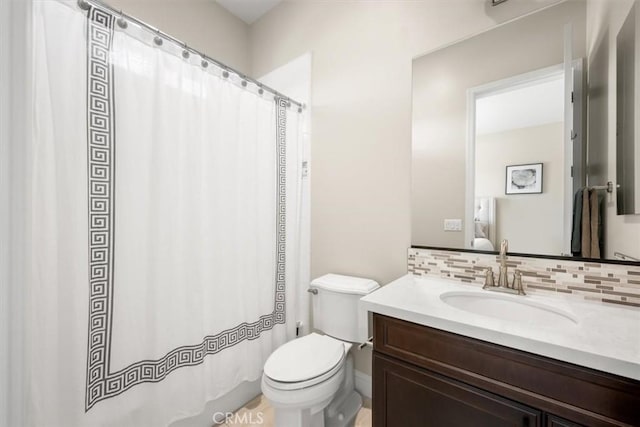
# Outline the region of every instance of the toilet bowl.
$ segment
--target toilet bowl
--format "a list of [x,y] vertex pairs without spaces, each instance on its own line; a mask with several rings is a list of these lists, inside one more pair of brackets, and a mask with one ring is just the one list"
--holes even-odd
[[313,299],[313,311],[316,327],[327,335],[313,333],[293,340],[276,349],[266,361],[261,385],[263,393],[274,409],[276,427],[345,427],[353,425],[356,415],[362,404],[362,398],[355,390],[353,359],[349,352],[358,335],[357,303],[360,298],[378,288],[378,284],[371,280],[342,275],[328,274],[311,282],[311,288],[315,289]]

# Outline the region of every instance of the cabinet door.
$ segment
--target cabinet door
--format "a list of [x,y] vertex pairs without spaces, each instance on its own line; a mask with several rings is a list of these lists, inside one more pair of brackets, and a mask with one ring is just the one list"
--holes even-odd
[[374,351],[373,362],[373,427],[458,427],[462,426],[487,427],[515,426],[534,427],[541,425],[541,412],[429,371],[386,357]]

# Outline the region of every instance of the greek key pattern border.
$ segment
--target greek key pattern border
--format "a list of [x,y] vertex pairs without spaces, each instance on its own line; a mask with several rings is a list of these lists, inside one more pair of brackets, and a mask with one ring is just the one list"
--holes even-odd
[[87,11],[87,103],[89,247],[89,314],[85,411],[89,411],[98,402],[116,396],[141,383],[162,381],[168,374],[181,367],[198,365],[209,355],[215,354],[240,342],[259,338],[262,332],[272,329],[276,324],[284,324],[286,320],[285,291],[286,263],[286,129],[287,103],[285,99],[276,98],[276,227],[276,257],[274,310],[253,322],[244,322],[235,327],[203,338],[201,343],[175,348],[158,360],[144,360],[133,363],[123,369],[111,373],[110,364],[113,305],[113,287],[115,225],[115,135],[114,70],[109,58],[113,40],[115,16],[107,11],[92,5]]
[[88,174],[89,244],[89,321],[88,340],[86,410],[106,395],[105,383],[109,376],[113,282],[114,196],[114,136],[113,67],[110,63],[109,57],[113,36],[114,19],[112,15],[92,6],[88,11],[87,40],[87,102]]
[[274,314],[276,324],[284,324],[286,320],[285,300],[286,234],[286,147],[287,110],[288,102],[284,99],[280,98],[276,98],[276,145],[277,169],[276,236],[276,250],[275,305]]

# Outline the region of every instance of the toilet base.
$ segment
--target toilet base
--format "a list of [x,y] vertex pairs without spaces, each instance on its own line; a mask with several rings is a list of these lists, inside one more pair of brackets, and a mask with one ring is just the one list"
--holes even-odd
[[311,409],[299,410],[275,409],[275,426],[288,426],[321,427],[325,427],[324,418],[324,411],[321,410],[313,414],[311,413]]
[[324,411],[324,427],[350,427],[354,425],[356,417],[362,405],[362,397],[355,390],[351,390],[347,395],[343,402],[338,406],[337,406],[335,411],[327,410]]
[[325,427],[348,427],[353,426],[358,412],[362,406],[362,398],[359,393],[355,390],[355,373],[353,356],[349,353],[346,362],[346,366],[345,378],[341,386],[334,396],[332,400],[324,410]]
[[332,401],[320,404],[313,408],[301,410],[292,408],[291,409],[279,408],[275,408],[275,427],[282,427],[350,427],[354,425],[356,416],[362,405],[362,398],[354,389],[348,390],[341,388]]

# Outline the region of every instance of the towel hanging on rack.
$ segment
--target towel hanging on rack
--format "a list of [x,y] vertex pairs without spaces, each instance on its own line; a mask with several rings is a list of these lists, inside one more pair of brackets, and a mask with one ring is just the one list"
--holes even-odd
[[584,189],[581,188],[576,191],[574,198],[573,217],[572,230],[571,251],[574,256],[581,256],[582,240],[582,203],[583,193]]
[[591,213],[589,201],[591,190],[587,189],[583,190],[582,209],[582,219],[581,226],[582,230],[581,249],[581,256],[587,258],[591,258]]
[[603,243],[603,235],[602,230],[604,193],[599,190],[608,188],[602,186],[600,187],[586,187],[577,191],[574,197],[573,225],[571,247],[574,256],[580,256],[586,258],[600,258],[602,253]]

